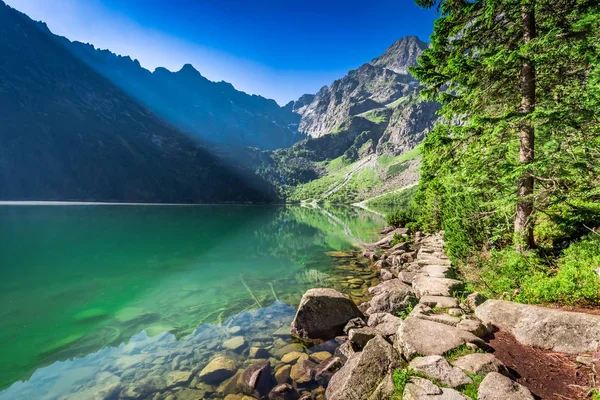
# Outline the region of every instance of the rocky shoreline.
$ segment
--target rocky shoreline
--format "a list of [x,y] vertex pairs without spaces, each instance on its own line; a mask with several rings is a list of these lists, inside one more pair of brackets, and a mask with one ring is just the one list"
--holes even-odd
[[331,356],[317,364],[310,361],[301,361],[292,368],[301,369],[310,377],[312,367],[321,387],[327,386],[325,393],[315,392],[300,395],[296,381],[279,385],[268,395],[269,399],[385,400],[389,399],[488,400],[526,400],[539,398],[526,387],[516,382],[519,373],[505,366],[493,353],[486,339],[494,331],[500,329],[513,335],[519,343],[541,349],[580,355],[577,359],[580,363],[600,367],[599,353],[592,354],[600,345],[600,316],[557,310],[502,301],[488,300],[478,293],[465,294],[462,290],[463,283],[453,277],[451,263],[443,250],[443,233],[429,235],[418,232],[410,237],[406,229],[386,228],[382,233],[385,237],[365,250],[363,256],[369,259],[381,278],[381,282],[369,288],[370,300],[357,305],[348,297],[334,289],[311,289],[304,295],[291,326],[291,334],[306,342],[318,344],[331,339],[339,345]]
[[[118,357],[103,367],[96,380],[79,388],[72,398],[178,400],[207,399],[246,400],[258,399],[279,400],[469,400],[580,399],[574,395],[545,396],[520,384],[525,383],[511,365],[505,364],[490,345],[489,333],[498,329],[510,335],[523,346],[570,354],[586,367],[581,373],[591,373],[594,366],[600,371],[600,352],[594,352],[600,344],[600,316],[485,299],[476,293],[466,295],[462,290],[463,283],[455,278],[451,263],[443,249],[443,233],[410,235],[406,229],[388,228],[382,231],[383,238],[360,252],[334,252],[327,254],[337,260],[337,276],[306,276],[315,286],[321,284],[328,287],[310,289],[303,295],[297,310],[279,301],[268,307],[242,312],[217,325],[204,324],[180,342],[167,333],[155,338],[141,338],[140,346],[133,342],[122,348]],[[554,358],[547,358],[542,368],[550,368]]]

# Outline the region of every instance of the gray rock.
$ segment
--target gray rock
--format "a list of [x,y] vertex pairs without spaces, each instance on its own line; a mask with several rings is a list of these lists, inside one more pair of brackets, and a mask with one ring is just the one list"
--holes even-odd
[[365,321],[361,318],[353,318],[344,326],[343,331],[347,335],[351,329],[355,329],[365,327],[366,325]]
[[258,393],[261,396],[266,396],[270,391],[274,384],[272,373],[271,366],[268,360],[264,360],[253,364],[244,370],[237,382],[239,388],[241,392],[251,395]]
[[413,282],[413,288],[417,296],[417,297],[430,296],[451,296],[454,290],[458,289],[462,286],[462,282],[453,279],[445,278],[436,278],[422,275],[418,275]]
[[430,381],[426,379],[418,378],[413,378],[410,383],[407,384],[404,391],[402,399],[405,400],[472,400],[455,390],[448,388],[439,388]]
[[357,353],[350,357],[346,363],[331,379],[326,391],[326,398],[329,400],[362,400],[367,399],[379,383],[382,377],[392,373],[397,368],[403,367],[404,363],[398,354],[390,344],[382,336],[377,336],[367,343],[362,352]]
[[299,337],[304,340],[315,341],[329,340],[343,333],[343,329],[347,322],[354,318],[363,316],[354,303],[348,297],[333,289],[310,289],[303,296],[291,326],[291,330],[292,334]]
[[488,353],[475,353],[463,356],[457,359],[453,362],[454,366],[459,368],[466,372],[473,374],[482,375],[482,376],[492,372],[497,372],[507,376],[510,376],[509,372],[502,362],[493,355]]
[[420,273],[425,274],[431,277],[444,278],[445,278],[450,268],[449,266],[431,265],[425,265],[420,269]]
[[379,384],[376,388],[374,392],[369,396],[368,400],[392,400],[395,393],[395,389],[393,379],[393,373],[388,373]]
[[234,351],[239,352],[245,348],[246,344],[245,340],[243,336],[235,336],[223,342],[223,347],[226,349]]
[[393,315],[389,313],[374,313],[369,316],[367,324],[369,326],[376,329],[377,331],[381,332],[382,335],[387,336],[395,335],[402,320],[400,318]]
[[338,371],[344,364],[343,358],[337,357],[332,357],[327,359],[320,362],[316,368],[315,379],[322,384],[326,384],[334,373]]
[[376,336],[381,334],[379,331],[371,327],[361,327],[363,328],[351,329],[349,332],[349,340],[360,348],[363,348],[370,340]]
[[454,327],[436,322],[424,320],[419,318],[409,317],[400,324],[396,335],[395,348],[408,359],[412,359],[417,355],[442,355],[448,351],[467,343],[472,343],[482,347],[487,346],[481,339],[470,333]]
[[390,280],[394,278],[394,275],[388,270],[384,268],[383,267],[380,271],[380,273],[381,279],[385,281]]
[[509,378],[501,374],[494,372],[489,372],[481,383],[478,392],[478,400],[534,400],[534,398],[530,391],[525,387],[513,381]]
[[444,308],[442,309],[458,307],[459,304],[457,299],[453,297],[439,296],[424,296],[420,298],[420,303],[424,304],[431,307]]
[[476,315],[484,324],[491,324],[514,335],[517,341],[523,344],[554,351],[575,354],[594,351],[600,344],[600,315],[596,315],[552,309],[497,300],[488,300],[474,310]]
[[369,292],[375,295],[370,302],[370,306],[367,310],[366,314],[369,315],[375,313],[387,313],[396,314],[411,305],[416,303],[416,298],[414,297],[412,288],[399,280],[400,279],[391,279],[393,280],[386,281],[374,287],[369,289]]
[[398,279],[391,279],[393,280],[386,281],[368,289],[368,292],[373,295],[378,295],[382,293],[389,292],[404,292],[408,293],[412,292],[412,288],[408,285]]
[[315,377],[317,364],[309,360],[300,360],[295,364],[292,367],[290,374],[291,378],[297,386],[304,386],[310,383]]
[[284,383],[277,386],[269,393],[268,398],[270,400],[298,400],[299,395],[295,388],[288,384]]
[[334,356],[341,358],[344,362],[354,354],[356,353],[356,351],[353,346],[352,342],[348,341],[336,348],[335,353],[334,351]]
[[478,306],[482,304],[487,300],[486,297],[481,294],[477,292],[475,292],[468,295],[465,301],[465,303],[470,309],[474,311]]
[[202,382],[211,383],[217,383],[222,381],[233,375],[237,369],[237,363],[233,360],[222,356],[218,356],[210,361],[199,373],[198,377]]
[[487,332],[487,328],[483,325],[481,321],[477,319],[463,319],[455,326],[458,328],[470,332],[476,336],[481,337],[485,336]]
[[416,275],[416,272],[402,271],[401,271],[397,273],[398,279],[405,283],[409,284],[413,284],[412,283]]
[[444,357],[436,355],[431,355],[433,356],[419,357],[415,358],[410,362],[409,367],[414,370],[422,373],[426,375],[430,378],[436,379],[446,386],[453,388],[474,382],[459,368],[452,367]]

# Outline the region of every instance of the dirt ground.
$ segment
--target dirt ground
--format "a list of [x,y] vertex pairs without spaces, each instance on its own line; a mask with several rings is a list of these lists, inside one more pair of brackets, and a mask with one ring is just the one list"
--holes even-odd
[[588,399],[587,393],[592,383],[592,373],[591,369],[575,362],[576,356],[559,353],[544,351],[520,344],[512,335],[506,332],[498,331],[488,337],[489,344],[494,350],[494,355],[505,364],[515,376],[517,382],[525,386],[536,396],[542,400],[573,400]]

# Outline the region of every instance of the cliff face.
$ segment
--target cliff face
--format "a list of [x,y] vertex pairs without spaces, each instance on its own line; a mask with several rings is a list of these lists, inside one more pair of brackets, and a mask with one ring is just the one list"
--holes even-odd
[[380,56],[350,72],[344,77],[323,88],[314,96],[305,95],[294,104],[294,111],[300,115],[299,131],[313,138],[318,138],[327,134],[339,132],[343,123],[355,117],[369,118],[369,112],[388,116],[384,122],[388,124],[375,149],[380,152],[400,153],[413,147],[421,141],[424,135],[431,127],[435,118],[436,105],[431,103],[420,103],[415,99],[418,92],[418,83],[408,72],[408,67],[416,65],[418,55],[428,46],[416,37],[406,37],[397,41]]
[[38,24],[0,1],[0,127],[0,200],[76,200],[154,202],[192,202],[270,200],[270,187],[251,176],[245,175],[234,165],[227,164],[210,149],[170,126],[107,79],[81,61],[58,43],[39,30]]

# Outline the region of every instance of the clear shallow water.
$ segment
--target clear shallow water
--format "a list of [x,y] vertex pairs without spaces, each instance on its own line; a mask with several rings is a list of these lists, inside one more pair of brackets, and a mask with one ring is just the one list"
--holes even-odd
[[[302,293],[308,288],[318,286],[349,287],[357,297],[361,295],[361,286],[344,280],[358,265],[343,253],[351,251],[356,244],[373,240],[383,222],[380,217],[356,208],[328,208],[257,206],[0,206],[0,391],[0,399],[29,398],[77,398],[92,398],[94,393],[118,379],[122,386],[144,378],[153,370],[164,382],[172,370],[192,370],[223,350],[221,341],[235,335],[245,335],[248,344],[259,344],[267,335],[271,341],[265,344],[272,353],[291,342],[285,335],[273,339],[273,331],[289,325]],[[174,359],[183,349],[191,350],[184,365],[174,365]],[[243,365],[248,362],[248,349],[231,355]],[[145,354],[147,359],[137,364],[128,358]],[[194,382],[188,390],[198,390]],[[364,271],[364,277],[367,281],[370,271]]]

